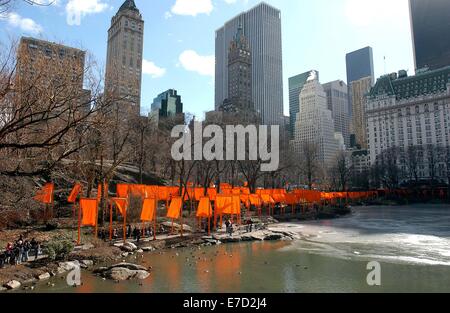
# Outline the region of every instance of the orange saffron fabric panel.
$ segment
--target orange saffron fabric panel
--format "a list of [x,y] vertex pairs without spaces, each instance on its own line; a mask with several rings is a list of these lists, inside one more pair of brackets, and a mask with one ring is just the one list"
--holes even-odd
[[130,185],[124,184],[117,184],[116,189],[116,191],[117,197],[122,198],[128,198],[129,186]]
[[200,187],[196,188],[194,190],[195,199],[196,201],[200,201],[201,198],[205,196],[205,189]]
[[144,198],[143,206],[141,214],[141,221],[145,222],[149,222],[153,221],[155,216],[157,205],[157,203],[156,198],[146,198],[145,200]]
[[260,208],[262,205],[261,197],[257,194],[253,194],[249,195],[249,199],[252,206],[253,205],[258,208]]
[[82,218],[81,225],[84,226],[96,226],[97,222],[97,216],[98,204],[97,199],[80,199],[80,206],[82,213]]
[[113,206],[114,204],[122,216],[125,216],[127,211],[128,201],[127,199],[123,198],[113,198],[111,199]]
[[227,195],[217,195],[216,198],[215,203],[216,215],[219,214],[229,214],[224,212],[228,210],[228,208],[232,206],[232,197]]
[[68,197],[68,203],[75,203],[77,198],[80,193],[82,189],[82,188],[81,184],[77,183],[73,188],[71,192]]
[[34,200],[35,200],[44,204],[52,204],[53,202],[54,183],[48,183],[40,190],[39,190],[34,198]]
[[145,194],[146,198],[158,197],[158,186],[144,186]]
[[271,194],[261,194],[261,198],[264,204],[275,204],[275,203],[274,199],[269,195]]
[[208,218],[212,216],[212,206],[209,197],[201,197],[199,201],[200,201],[198,207],[196,216],[199,218]]
[[174,197],[171,202],[167,214],[167,218],[175,219],[179,219],[181,213],[183,202],[181,197]]
[[280,193],[274,193],[272,197],[276,204],[277,203],[284,203],[285,201],[285,195]]
[[215,201],[217,195],[217,191],[216,188],[211,188],[210,186],[207,191],[207,195],[208,195],[210,200],[213,201]]
[[165,201],[170,200],[170,196],[168,187],[164,186],[158,186],[158,199],[161,200]]
[[287,193],[285,196],[286,201],[284,202],[289,205],[293,205],[297,203],[298,202],[297,197],[294,193]]

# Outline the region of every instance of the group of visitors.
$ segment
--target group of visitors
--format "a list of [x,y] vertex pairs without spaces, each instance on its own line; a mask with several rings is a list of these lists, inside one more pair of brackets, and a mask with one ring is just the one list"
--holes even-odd
[[234,231],[233,226],[233,225],[230,219],[227,219],[225,222],[226,229],[226,233],[230,236],[232,236]]
[[[133,228],[129,223],[125,230],[127,238],[132,238],[138,242],[140,241],[142,237],[149,238],[153,237],[154,233],[152,226],[144,227],[143,228],[134,226]],[[112,228],[112,239],[115,240],[123,238],[123,228]],[[105,241],[109,241],[109,229],[103,229],[99,231],[99,238]],[[160,232],[164,232],[165,230],[163,226],[164,225],[160,225]]]
[[33,253],[35,260],[38,258],[40,251],[40,243],[34,238],[30,241],[24,239],[22,235],[20,235],[17,241],[14,243],[9,242],[6,246],[5,251],[0,252],[0,268],[3,268],[6,264],[15,265],[20,264],[24,262],[28,262],[29,260],[30,253]]

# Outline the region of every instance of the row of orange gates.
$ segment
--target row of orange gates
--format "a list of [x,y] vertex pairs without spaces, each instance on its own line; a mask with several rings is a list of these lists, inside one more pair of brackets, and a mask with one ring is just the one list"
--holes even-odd
[[[368,199],[377,196],[377,191],[361,192],[323,192],[297,189],[290,192],[284,189],[259,189],[252,195],[248,187],[234,187],[225,183],[220,184],[220,194],[215,187],[191,187],[185,188],[166,186],[153,186],[130,184],[117,184],[116,191],[116,197],[108,197],[108,185],[98,185],[97,198],[81,198],[82,184],[76,183],[69,195],[68,202],[74,204],[74,216],[78,198],[78,243],[80,242],[81,226],[94,226],[97,235],[99,205],[104,192],[104,198],[109,207],[110,240],[112,239],[113,207],[123,218],[123,228],[124,240],[126,240],[126,233],[127,213],[131,197],[142,198],[142,206],[140,220],[144,223],[153,223],[153,233],[156,237],[156,226],[158,202],[165,201],[167,210],[166,217],[172,220],[172,226],[174,220],[182,220],[182,213],[184,204],[187,200],[192,205],[197,204],[196,216],[200,223],[202,219],[208,219],[208,233],[210,233],[210,221],[213,217],[213,226],[216,230],[217,218],[221,219],[218,225],[222,225],[222,215],[230,215],[232,220],[235,216],[239,225],[241,221],[241,204],[245,207],[249,215],[252,205],[261,217],[263,208],[267,208],[267,215],[274,215],[275,204],[281,204],[281,211],[284,215],[286,206],[290,206],[294,215],[298,204],[309,205],[318,205],[340,201]],[[35,200],[47,205],[53,205],[54,183],[48,183],[35,195]],[[181,235],[183,230],[181,225]]]

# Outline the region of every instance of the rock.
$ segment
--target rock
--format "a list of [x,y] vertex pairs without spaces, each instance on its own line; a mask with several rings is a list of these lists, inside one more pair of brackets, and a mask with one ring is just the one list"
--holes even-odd
[[80,267],[80,262],[77,260],[73,261],[67,262],[62,262],[58,263],[59,267],[63,269],[64,269],[65,272],[70,271],[76,268]]
[[12,280],[10,281],[3,286],[7,288],[7,289],[12,290],[19,288],[21,285],[22,284],[18,281],[16,280]]
[[123,258],[124,257],[128,257],[129,253],[127,252],[125,252],[121,254]]
[[241,241],[241,237],[235,236],[231,236],[233,237],[224,237],[219,240],[223,243],[234,243],[239,242]]
[[282,234],[278,234],[273,233],[266,235],[264,238],[264,240],[268,241],[279,240],[283,238],[283,235]]
[[[183,224],[183,231],[188,232],[192,232],[192,228],[189,226],[185,224]],[[161,224],[165,227],[170,229],[172,226],[172,222],[164,222]],[[176,223],[173,223],[173,225],[174,229],[178,230],[181,229],[181,228],[180,224]]]
[[132,279],[146,279],[151,274],[145,270],[131,270],[127,268],[123,267],[114,267],[104,272],[104,277],[117,281],[122,281]]
[[138,253],[142,253],[140,254],[144,253],[143,249],[139,249],[135,252]]
[[145,247],[141,248],[142,251],[147,252],[155,251],[156,250],[155,248],[150,246],[151,247]]
[[37,276],[37,279],[40,280],[46,280],[50,278],[51,277],[50,273],[46,272],[46,273],[41,274]]
[[133,277],[135,273],[135,271],[130,270],[126,268],[119,267],[115,267],[105,272],[104,275],[106,278],[118,281],[122,281],[127,280]]
[[83,261],[79,262],[87,267],[90,267],[94,265],[94,262],[91,260],[82,260]]
[[127,242],[121,246],[120,249],[123,251],[128,252],[132,252],[138,249],[136,245],[135,244],[130,242]]
[[3,291],[9,290],[7,288],[0,286],[0,292],[5,292]]
[[109,270],[115,268],[126,268],[130,270],[136,270],[134,271],[141,270],[147,270],[147,268],[143,266],[135,264],[129,263],[118,263],[120,264],[113,265],[107,268],[107,270]]
[[94,248],[96,247],[92,244],[85,244],[81,246],[76,246],[74,249],[74,251],[80,251],[89,250]]
[[143,280],[149,277],[150,275],[150,273],[144,270],[137,270],[139,271],[135,271],[135,274],[133,278],[141,280]]
[[54,272],[55,276],[58,275],[64,274],[66,272],[65,268],[61,267],[58,267]]

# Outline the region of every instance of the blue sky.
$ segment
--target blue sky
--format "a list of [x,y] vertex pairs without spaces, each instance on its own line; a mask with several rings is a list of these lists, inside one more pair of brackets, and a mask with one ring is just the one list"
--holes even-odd
[[[385,73],[406,69],[413,75],[414,68],[408,5],[406,0],[265,0],[270,4],[280,9],[282,13],[284,91],[284,114],[288,115],[288,77],[313,69],[319,70],[322,83],[338,79],[346,80],[345,53],[370,45],[374,50],[375,73],[377,77]],[[142,88],[142,114],[146,113],[156,95],[170,88],[176,88],[182,96],[185,111],[202,118],[204,111],[214,110],[214,41],[215,31],[233,16],[258,4],[261,0],[135,0],[145,20],[143,81]],[[25,35],[46,39],[89,50],[101,64],[105,64],[107,33],[111,19],[124,0],[55,0],[56,4],[49,7],[32,7],[18,3],[9,14],[0,18],[0,40],[5,41]],[[70,16],[81,16],[80,20],[72,20]],[[51,0],[38,0],[42,2]]]

